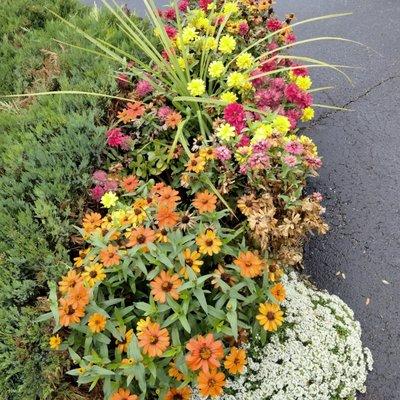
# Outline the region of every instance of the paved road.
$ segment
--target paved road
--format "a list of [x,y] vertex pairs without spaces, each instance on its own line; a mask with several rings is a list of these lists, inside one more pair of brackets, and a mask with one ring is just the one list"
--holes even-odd
[[[323,42],[302,47],[299,53],[339,64],[359,66],[360,70],[351,71],[353,86],[329,71],[313,70],[316,86],[336,86],[335,90],[318,96],[318,102],[349,107],[355,111],[350,113],[321,111],[309,132],[317,143],[325,162],[320,178],[312,182],[312,186],[326,195],[327,218],[331,226],[331,232],[324,237],[311,240],[306,249],[306,271],[321,288],[325,288],[343,298],[354,310],[363,327],[365,344],[371,348],[375,359],[375,368],[368,381],[368,393],[358,400],[400,400],[400,297],[399,293],[400,275],[400,213],[399,209],[400,161],[400,27],[400,0],[278,0],[277,9],[281,16],[290,11],[295,12],[299,20],[333,13],[352,11],[353,16],[300,27],[297,31],[299,38],[322,36],[342,36],[361,42],[378,51],[381,55],[359,46],[333,42]],[[136,7],[139,13],[144,13],[140,0],[132,0],[127,3]],[[345,278],[336,275],[337,271],[344,273]],[[164,0],[158,0],[159,5],[166,4]],[[366,299],[370,297],[370,303],[366,306]],[[389,282],[386,286],[381,280]]]

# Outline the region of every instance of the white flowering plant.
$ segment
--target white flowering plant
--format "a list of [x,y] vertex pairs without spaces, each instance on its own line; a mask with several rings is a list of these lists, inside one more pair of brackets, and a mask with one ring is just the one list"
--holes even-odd
[[[283,281],[287,290],[286,300],[282,304],[286,311],[285,327],[265,346],[257,345],[257,338],[248,348],[248,365],[245,373],[234,380],[228,380],[225,393],[219,400],[355,400],[357,392],[366,392],[365,383],[368,371],[372,369],[373,360],[370,350],[362,345],[360,324],[354,320],[353,311],[337,296],[316,290],[308,283],[300,279],[293,271],[289,276],[285,276]],[[198,400],[199,396],[195,395],[192,400]]]

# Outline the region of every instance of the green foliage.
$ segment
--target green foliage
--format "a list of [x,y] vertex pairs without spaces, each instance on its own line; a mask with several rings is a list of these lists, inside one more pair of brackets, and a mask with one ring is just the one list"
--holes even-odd
[[[53,96],[26,99],[5,103],[5,99],[0,100],[0,224],[2,231],[0,248],[0,399],[5,400],[54,399],[53,392],[56,387],[59,394],[68,389],[60,386],[63,358],[48,352],[48,335],[43,335],[39,326],[31,323],[39,313],[36,306],[38,296],[45,295],[47,291],[46,281],[59,277],[70,260],[71,236],[75,231],[74,225],[80,218],[88,192],[92,170],[99,164],[104,144],[104,133],[108,124],[105,112],[107,100],[85,96]],[[0,17],[0,33],[2,40],[0,44],[0,94],[8,94],[55,90],[79,90],[111,94],[115,91],[115,66],[110,61],[55,42],[54,38],[81,46],[80,36],[46,10],[46,6],[95,35],[112,42],[117,40],[125,49],[129,48],[115,28],[115,21],[108,14],[82,6],[77,0],[44,0],[39,3],[33,0],[4,0]],[[79,398],[65,392],[64,398]]]

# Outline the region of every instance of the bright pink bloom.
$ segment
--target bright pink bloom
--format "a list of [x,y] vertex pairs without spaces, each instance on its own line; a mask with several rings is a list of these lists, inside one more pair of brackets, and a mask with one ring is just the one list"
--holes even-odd
[[282,78],[275,78],[270,81],[271,88],[272,87],[277,90],[283,90],[285,87],[285,80]]
[[106,133],[107,137],[107,144],[111,147],[113,147],[118,148],[118,147],[122,148],[126,146],[128,141],[130,140],[129,136],[123,134],[120,128],[115,128],[110,130]]
[[308,107],[312,105],[313,98],[312,97],[309,93],[303,91],[294,83],[290,83],[292,84],[287,85],[284,92],[286,97],[289,102],[296,104],[302,108],[304,108]]
[[181,0],[178,4],[178,9],[182,12],[186,12],[189,6],[189,0]]
[[285,145],[285,151],[286,151],[291,154],[295,155],[299,155],[303,153],[304,149],[303,145],[300,143],[296,141],[291,141]]
[[277,62],[274,58],[274,60],[268,60],[264,61],[261,63],[259,68],[260,68],[262,72],[269,72],[273,71],[277,69]]
[[248,24],[246,23],[248,22],[242,22],[241,24],[240,22],[239,29],[239,35],[241,36],[245,36],[249,32],[249,28],[250,29]]
[[170,39],[174,39],[176,37],[177,33],[177,29],[174,27],[170,25],[166,25],[168,26],[165,26],[165,31],[167,35]]
[[199,0],[199,6],[202,10],[207,11],[208,5],[212,3],[213,0]]
[[215,150],[217,158],[221,161],[226,161],[230,159],[232,155],[230,150],[225,146],[220,146],[215,149]]
[[109,180],[105,182],[104,187],[105,192],[114,191],[116,191],[117,190],[119,185],[118,181],[113,180]]
[[241,132],[245,127],[245,122],[246,120],[244,108],[241,104],[236,103],[232,103],[232,104],[227,105],[224,110],[224,117],[225,121],[231,125],[236,129],[237,133],[241,133]]
[[104,193],[106,192],[102,186],[96,185],[94,188],[90,189],[90,193],[93,200],[97,202],[100,201]]
[[269,140],[262,140],[253,145],[253,153],[265,153],[271,148],[272,144]]
[[308,71],[307,67],[303,66],[293,62],[291,62],[291,66],[296,68],[292,70],[293,74],[297,76],[305,76],[309,75],[309,71]]
[[255,101],[258,107],[262,108],[260,109],[265,109],[266,107],[273,108],[277,106],[278,106],[281,101],[282,97],[282,92],[273,88],[268,88],[270,89],[264,89],[258,90],[255,94]]
[[283,26],[282,22],[277,19],[273,18],[272,18],[268,20],[267,25],[266,24],[267,29],[273,32],[277,31],[283,27]]
[[284,162],[287,166],[292,167],[296,166],[297,164],[297,158],[295,156],[291,155],[284,157]]
[[285,43],[287,44],[291,44],[295,42],[296,42],[297,38],[294,33],[290,32],[292,33],[288,33],[285,37]]
[[153,86],[146,80],[139,80],[136,86],[136,94],[141,98],[142,98],[149,94],[153,91]]
[[249,167],[245,164],[241,165],[239,168],[239,172],[244,175],[247,174],[248,168]]
[[163,11],[163,17],[167,20],[175,20],[176,18],[176,12],[174,8],[170,7]]
[[285,116],[289,119],[291,126],[291,128],[292,130],[296,128],[299,121],[302,115],[302,112],[296,109],[290,109],[285,112]]
[[[265,82],[266,78],[265,76],[261,76],[256,78],[251,81],[254,87],[258,88],[258,87],[262,86]],[[258,68],[254,70],[250,73],[251,78],[252,77],[256,77],[254,76],[262,75],[263,71],[259,68]]]
[[247,146],[250,144],[250,138],[246,135],[241,135],[240,139],[237,145],[238,147],[242,147]]

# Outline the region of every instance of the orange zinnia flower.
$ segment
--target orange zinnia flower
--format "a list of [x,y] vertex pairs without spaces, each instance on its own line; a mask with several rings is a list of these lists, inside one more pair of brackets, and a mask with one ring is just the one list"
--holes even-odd
[[88,326],[92,333],[98,333],[104,330],[106,325],[106,320],[107,320],[105,316],[99,313],[94,313],[89,317]]
[[212,147],[205,147],[207,148],[202,148],[199,153],[200,157],[201,157],[206,160],[210,160],[215,159],[216,155],[215,149]]
[[84,311],[83,307],[76,308],[74,307],[69,299],[61,298],[63,299],[60,299],[59,311],[60,323],[62,326],[68,326],[75,323],[78,323],[80,320],[84,315]]
[[206,337],[200,335],[196,338],[192,338],[187,344],[186,347],[189,352],[186,357],[186,361],[190,369],[194,371],[200,369],[207,372],[211,369],[220,367],[220,361],[224,355],[222,342],[218,340],[216,341],[210,332]]
[[175,226],[179,220],[179,216],[178,215],[172,208],[164,206],[162,206],[158,209],[157,216],[157,220],[159,228],[171,228]]
[[112,395],[111,400],[137,400],[139,399],[137,395],[131,394],[131,392],[127,389],[120,388],[119,390]]
[[281,302],[285,300],[286,296],[286,292],[285,288],[282,283],[277,283],[272,287],[270,291],[271,293],[277,301]]
[[139,345],[143,350],[143,352],[151,357],[161,356],[169,346],[170,342],[169,334],[166,328],[160,329],[160,325],[157,323],[149,323],[143,331],[138,334],[139,340]]
[[102,221],[102,219],[101,214],[95,212],[91,213],[86,213],[83,219],[83,224],[82,224],[84,229],[87,230],[88,227],[90,231],[91,230],[96,227],[98,227],[101,225]]
[[178,381],[183,381],[185,378],[183,374],[176,366],[175,362],[172,362],[169,364],[168,375]]
[[62,277],[61,281],[59,283],[59,289],[61,293],[65,293],[69,291],[75,287],[77,285],[82,283],[83,279],[80,274],[76,273],[77,272],[73,270],[69,270],[71,271],[68,271],[67,275]]
[[118,253],[118,247],[117,247],[110,244],[109,246],[101,250],[100,254],[100,258],[104,266],[111,266],[118,265],[120,262],[120,257]]
[[190,388],[186,386],[186,387],[180,389],[178,388],[171,388],[167,393],[165,397],[165,400],[190,400],[191,398],[191,393],[192,393]]
[[89,303],[90,297],[90,293],[89,289],[85,287],[81,282],[68,292],[68,298],[73,307],[78,308],[82,307],[83,308]]
[[120,119],[125,123],[127,123],[136,120],[136,119],[141,117],[145,111],[145,109],[141,102],[135,102],[133,103],[128,103],[126,108],[119,112],[117,116]]
[[201,192],[196,194],[195,199],[193,202],[193,206],[198,210],[200,214],[215,211],[217,199],[215,195],[207,191],[203,192]]
[[245,252],[241,252],[238,258],[234,260],[234,264],[240,268],[240,272],[243,277],[253,278],[262,274],[262,270],[264,265],[264,261],[258,257],[258,255],[249,251]]
[[129,237],[129,240],[126,246],[128,247],[132,247],[136,245],[146,245],[146,244],[154,242],[155,238],[155,233],[152,229],[143,227],[139,227],[139,228],[132,230]]
[[182,198],[179,196],[179,192],[173,189],[169,186],[165,186],[158,191],[159,201],[162,204],[166,203],[165,204],[169,206],[174,205]]
[[246,355],[246,353],[244,349],[239,349],[236,347],[232,347],[230,353],[226,356],[224,364],[225,368],[232,374],[242,374],[245,366],[247,362]]
[[214,397],[220,396],[223,392],[223,388],[225,384],[225,375],[221,372],[215,369],[205,372],[206,371],[201,371],[198,377],[198,387],[201,395],[205,397],[209,396]]
[[155,184],[151,189],[151,193],[154,194],[159,194],[160,190],[165,187],[166,187],[166,184],[163,182],[159,182]]
[[122,185],[126,192],[132,192],[137,188],[139,184],[139,180],[136,176],[133,175],[129,176],[123,179],[122,184]]
[[161,303],[165,303],[167,298],[166,295],[168,294],[175,300],[179,300],[179,294],[176,290],[181,286],[182,282],[177,274],[172,275],[168,272],[163,271],[149,284],[152,288],[151,292],[155,300]]
[[173,129],[177,127],[182,120],[182,118],[181,114],[175,111],[173,111],[168,114],[165,120],[165,123],[168,128],[172,128]]

